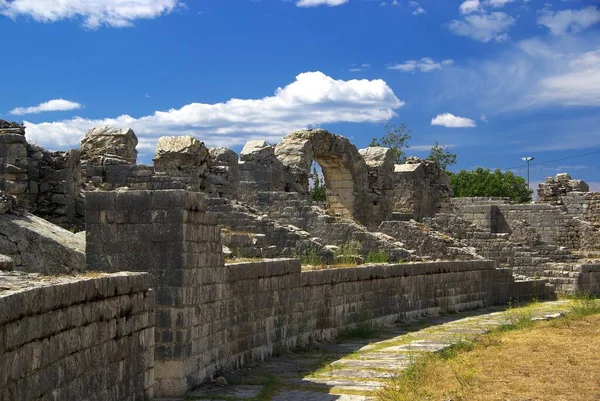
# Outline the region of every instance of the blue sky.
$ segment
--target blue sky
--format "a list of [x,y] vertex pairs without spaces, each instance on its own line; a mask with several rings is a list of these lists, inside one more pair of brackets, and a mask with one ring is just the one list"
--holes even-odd
[[140,139],[140,163],[150,163],[158,136],[192,134],[211,146],[223,145],[238,151],[248,139],[265,139],[273,143],[295,129],[318,126],[348,137],[360,148],[367,146],[372,137],[383,135],[385,124],[404,124],[413,130],[409,154],[425,157],[435,140],[459,154],[456,169],[519,167],[523,156],[536,156],[531,172],[532,183],[563,170],[600,188],[600,0],[539,1],[535,0],[419,0],[253,0],[61,0],[0,0],[0,36],[2,43],[0,118],[27,123],[27,138],[51,150],[75,148],[89,127],[106,124],[133,128]]

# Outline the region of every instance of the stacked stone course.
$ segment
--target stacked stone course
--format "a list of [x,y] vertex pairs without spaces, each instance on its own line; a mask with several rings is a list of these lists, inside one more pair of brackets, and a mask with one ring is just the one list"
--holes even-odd
[[39,276],[20,273],[0,273],[0,381],[0,400],[13,401],[47,400],[100,401],[115,401],[128,399],[151,400],[153,396],[154,340],[154,298],[148,274],[121,273],[99,277],[57,278],[41,280]]

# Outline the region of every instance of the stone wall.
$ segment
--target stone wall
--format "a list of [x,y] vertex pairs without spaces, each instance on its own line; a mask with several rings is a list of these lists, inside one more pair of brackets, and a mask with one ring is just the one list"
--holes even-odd
[[155,374],[158,396],[180,395],[188,389],[201,383],[211,374],[206,369],[224,358],[219,353],[219,337],[225,328],[226,320],[221,321],[217,324],[207,324],[205,317],[215,314],[217,320],[220,312],[211,304],[221,298],[223,289],[219,283],[223,283],[224,263],[220,240],[220,232],[215,216],[204,213],[203,194],[174,190],[170,191],[138,191],[90,192],[86,194],[86,257],[88,269],[96,271],[145,271],[151,274],[156,295],[156,321]]
[[452,193],[448,176],[435,162],[414,157],[409,157],[406,163],[401,165],[395,165],[393,188],[393,212],[396,214],[405,215],[415,219],[419,218],[432,216],[439,211],[446,208]]
[[[589,222],[580,220],[584,210],[588,210],[584,205],[593,204],[594,195],[587,198],[575,194],[566,196],[568,206],[559,206],[546,203],[534,204],[512,204],[502,198],[455,198],[451,200],[450,212],[467,220],[479,228],[494,233],[505,233],[512,234],[514,228],[519,236],[524,222],[528,226],[527,230],[532,234],[537,233],[536,237],[543,243],[565,247],[572,250],[600,250],[600,231]],[[590,217],[594,219],[595,213]],[[589,203],[586,199],[590,199]]]
[[16,197],[19,207],[36,214],[51,222],[64,227],[76,227],[80,229],[84,226],[83,207],[83,200],[81,195],[82,181],[80,166],[79,151],[75,150],[64,152],[49,152],[36,145],[28,143],[25,137],[25,127],[15,123],[10,123],[0,120],[0,189]]
[[15,401],[46,400],[89,401],[149,400],[153,397],[154,335],[153,293],[150,289],[149,275],[126,273],[94,277],[44,277],[19,273],[0,273],[0,393],[0,399]]
[[87,259],[89,269],[105,271],[142,270],[151,273],[156,294],[156,331],[155,362],[156,394],[160,396],[180,396],[187,390],[212,377],[217,370],[226,366],[242,366],[250,361],[265,358],[274,352],[302,341],[330,339],[340,330],[362,322],[390,321],[422,314],[461,310],[499,303],[504,305],[510,298],[545,297],[546,289],[541,281],[515,282],[509,270],[497,269],[492,261],[473,261],[403,264],[302,272],[299,260],[290,259],[225,265],[221,251],[220,234],[214,217],[204,212],[201,194],[177,191],[88,192],[86,199],[88,221],[87,242]]
[[207,149],[203,142],[191,136],[159,137],[153,166],[140,166],[136,164],[138,138],[131,129],[104,126],[90,129],[81,142],[80,149],[63,152],[50,152],[26,142],[24,126],[2,121],[0,131],[0,189],[16,196],[19,203],[27,210],[65,228],[82,230],[85,210],[83,196],[84,191],[113,190],[124,187],[142,190],[173,189],[186,189],[204,192],[210,196],[243,201],[252,205],[258,201],[256,194],[261,191],[297,192],[303,195],[308,194],[311,163],[315,161],[321,165],[327,191],[326,209],[329,214],[351,219],[374,231],[382,221],[391,219],[394,212],[415,218],[431,215],[444,204],[451,193],[446,176],[436,163],[409,157],[409,165],[417,171],[395,171],[390,149],[378,147],[370,147],[359,151],[348,139],[321,129],[300,130],[289,134],[277,146],[258,140],[248,141],[239,158],[233,151],[223,148]]
[[561,200],[567,213],[582,220],[589,222],[595,226],[600,228],[600,192],[571,192],[561,197]]

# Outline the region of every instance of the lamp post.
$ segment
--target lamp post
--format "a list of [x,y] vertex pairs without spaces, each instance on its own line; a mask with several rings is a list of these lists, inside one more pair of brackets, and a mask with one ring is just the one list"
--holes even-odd
[[527,180],[528,188],[530,188],[530,162],[535,159],[533,156],[530,156],[526,157],[522,157],[522,160],[527,162]]

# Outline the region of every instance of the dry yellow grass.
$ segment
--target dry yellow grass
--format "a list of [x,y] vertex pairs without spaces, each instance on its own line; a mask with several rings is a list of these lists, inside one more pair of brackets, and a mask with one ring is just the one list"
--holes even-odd
[[565,318],[536,324],[532,327],[519,330],[495,333],[485,336],[469,351],[458,351],[452,358],[444,359],[439,356],[432,356],[409,371],[379,394],[380,401],[430,400],[435,401],[481,401],[596,401],[600,400],[600,314],[576,319]]

